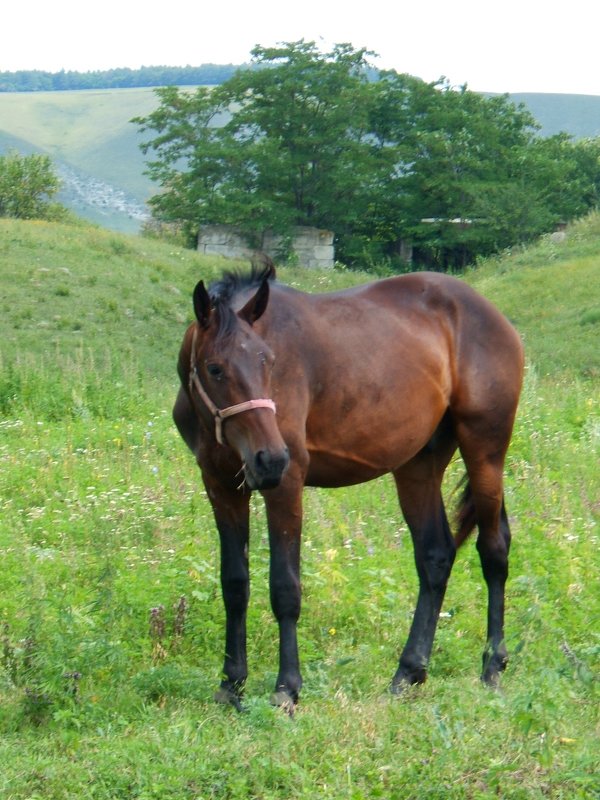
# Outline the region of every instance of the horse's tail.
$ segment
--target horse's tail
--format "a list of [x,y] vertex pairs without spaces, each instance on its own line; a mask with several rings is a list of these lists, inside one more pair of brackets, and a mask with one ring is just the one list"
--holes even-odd
[[459,548],[465,541],[473,531],[477,523],[477,517],[472,492],[468,478],[466,474],[459,485],[462,489],[456,511],[457,532],[454,538],[456,547]]

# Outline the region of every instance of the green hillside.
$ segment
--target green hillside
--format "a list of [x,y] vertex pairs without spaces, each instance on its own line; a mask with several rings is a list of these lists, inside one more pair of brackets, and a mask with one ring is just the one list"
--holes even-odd
[[134,233],[140,226],[139,211],[153,190],[152,184],[144,175],[144,159],[139,147],[140,140],[136,127],[128,121],[134,116],[147,114],[157,105],[153,89],[123,89],[62,92],[20,93],[0,93],[0,152],[14,146],[22,152],[38,151],[50,155],[56,164],[65,185],[61,200],[77,213],[107,227]]
[[142,201],[147,198],[150,184],[143,176],[143,159],[138,147],[138,136],[136,128],[128,122],[135,115],[149,113],[156,105],[156,98],[152,89],[124,89],[120,90],[97,90],[69,92],[19,93],[8,93],[0,95],[0,129],[4,133],[30,143],[55,159],[125,189]]
[[[507,600],[507,644],[511,657],[500,692],[486,691],[477,680],[485,634],[485,600],[475,542],[470,540],[458,554],[439,624],[428,683],[395,701],[385,692],[410,623],[416,590],[413,552],[391,481],[383,479],[351,489],[305,491],[302,574],[304,597],[299,640],[305,683],[300,706],[292,720],[269,705],[277,654],[277,638],[268,597],[268,542],[261,499],[252,501],[252,597],[248,620],[250,673],[244,715],[213,703],[223,650],[223,615],[218,576],[218,537],[197,469],[174,429],[170,412],[177,385],[174,365],[181,337],[191,314],[191,290],[199,278],[212,279],[226,263],[165,244],[85,226],[0,220],[0,612],[0,796],[16,800],[141,800],[375,798],[450,800],[541,800],[545,798],[591,800],[599,794],[600,559],[598,554],[600,426],[600,214],[570,227],[562,243],[548,237],[532,247],[486,263],[463,276],[512,318],[524,339],[528,359],[525,385],[506,470],[506,500],[513,533]],[[285,269],[279,279],[311,291],[324,291],[369,279],[364,273]],[[463,470],[457,460],[447,481],[448,508]]]
[[[172,349],[190,312],[189,294],[199,276],[210,280],[227,262],[217,257],[210,258],[148,239],[121,236],[106,230],[38,222],[26,223],[0,219],[0,237],[3,295],[0,322],[0,352],[6,355],[15,349],[40,354],[50,341],[53,347],[106,349],[106,325],[110,325],[110,349],[130,358],[133,354],[160,371],[172,368],[163,356]],[[550,235],[535,245],[467,272],[469,281],[497,304],[515,322],[526,342],[530,361],[543,375],[566,372],[596,378],[600,377],[600,349],[597,345],[600,318],[600,215],[593,215],[570,227],[565,240],[557,244]],[[311,288],[324,290],[371,278],[358,272],[279,269],[280,274]]]

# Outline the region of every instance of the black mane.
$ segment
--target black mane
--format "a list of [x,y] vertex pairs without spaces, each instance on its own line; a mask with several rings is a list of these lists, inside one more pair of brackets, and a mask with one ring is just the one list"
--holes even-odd
[[235,296],[243,290],[254,288],[258,289],[264,280],[272,281],[275,277],[275,272],[272,263],[259,265],[253,264],[249,272],[235,271],[225,271],[219,280],[212,282],[208,290],[213,307],[230,305]]
[[273,281],[275,277],[275,268],[270,259],[265,259],[265,263],[257,264],[253,262],[250,270],[245,272],[231,270],[225,271],[219,279],[210,284],[208,291],[212,306],[217,314],[219,325],[218,336],[225,336],[232,332],[236,325],[236,315],[232,308],[233,301],[239,293],[248,289],[259,288],[263,281]]

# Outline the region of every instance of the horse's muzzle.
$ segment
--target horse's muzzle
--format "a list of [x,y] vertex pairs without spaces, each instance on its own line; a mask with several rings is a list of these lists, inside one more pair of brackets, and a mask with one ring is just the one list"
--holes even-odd
[[283,475],[289,464],[290,459],[287,447],[274,453],[268,450],[260,450],[255,453],[252,459],[247,459],[244,467],[245,481],[249,488],[261,490],[276,488],[280,483]]

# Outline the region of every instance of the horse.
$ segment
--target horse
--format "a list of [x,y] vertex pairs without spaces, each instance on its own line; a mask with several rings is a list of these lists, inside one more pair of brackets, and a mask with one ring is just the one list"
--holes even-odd
[[[243,272],[227,271],[207,289],[201,280],[193,291],[194,322],[185,331],[177,363],[180,385],[173,411],[174,423],[198,463],[220,538],[220,579],[226,615],[223,677],[214,699],[240,709],[247,674],[246,617],[249,595],[249,501],[253,490],[261,493],[265,503],[270,547],[269,598],[279,630],[279,667],[272,702],[293,712],[302,686],[296,627],[301,609],[300,556],[303,487],[349,487],[392,473],[400,506],[412,538],[419,588],[411,628],[390,685],[393,695],[425,681],[436,627],[456,551],[475,527],[479,530],[476,544],[488,593],[487,632],[481,677],[485,684],[496,686],[508,659],[504,636],[504,604],[511,534],[504,501],[503,471],[521,389],[524,357],[520,337],[506,318],[487,300],[461,280],[441,273],[421,272],[382,279],[342,291],[311,294],[278,282],[271,263]],[[465,486],[460,496],[457,534],[452,536],[441,492],[443,474],[458,448],[466,467]]]

